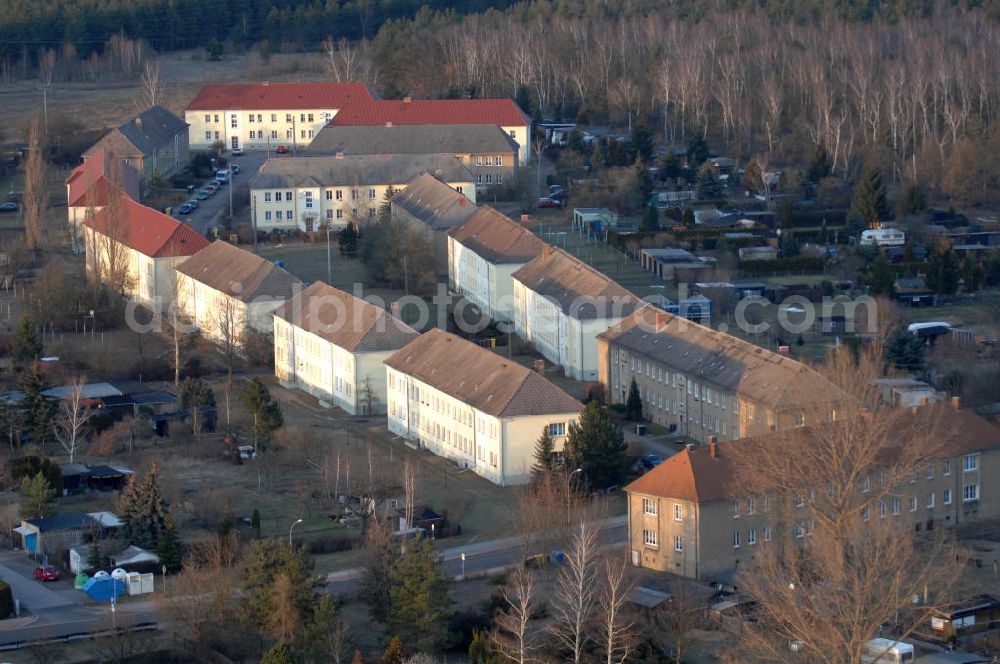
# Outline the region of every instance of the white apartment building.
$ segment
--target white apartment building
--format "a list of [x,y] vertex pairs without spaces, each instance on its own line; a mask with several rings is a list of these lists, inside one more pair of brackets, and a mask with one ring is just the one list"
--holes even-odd
[[448,270],[450,290],[461,295],[474,304],[485,314],[496,320],[510,321],[514,319],[514,290],[512,275],[542,253],[546,244],[529,230],[490,207],[480,207],[474,214],[449,230],[448,247]]
[[387,195],[400,191],[419,175],[429,173],[475,202],[475,184],[471,173],[454,157],[436,154],[375,155],[347,155],[340,153],[331,155],[277,158],[266,161],[250,180],[251,215],[258,230],[293,229],[312,231],[325,226],[343,227],[350,223],[357,224],[376,217],[381,206],[388,204]]
[[557,450],[561,450],[570,423],[576,421],[583,405],[534,371],[442,330],[433,329],[408,344],[386,360],[388,415],[389,431],[454,462],[501,486],[522,484],[529,481],[535,443],[545,428],[554,437]]
[[124,287],[125,294],[138,303],[158,311],[172,301],[176,266],[208,245],[208,240],[188,226],[156,210],[146,207],[119,193],[113,194],[107,205],[83,221],[87,277],[115,287]]
[[185,110],[185,120],[188,124],[190,150],[207,149],[217,142],[223,142],[228,149],[273,149],[280,145],[295,150],[308,146],[314,137],[340,110],[350,106],[374,103],[373,98],[364,83],[225,83],[205,85]]
[[514,333],[530,343],[549,361],[562,366],[566,376],[579,380],[593,380],[598,378],[599,370],[597,336],[636,310],[641,303],[634,295],[600,272],[560,249],[547,246],[542,254],[513,274],[514,314]]
[[315,282],[287,302],[273,317],[274,337],[275,375],[283,385],[303,390],[354,415],[386,412],[387,401],[385,359],[418,336],[417,332],[381,308],[322,282]]
[[274,263],[221,240],[217,240],[177,266],[177,303],[180,313],[199,329],[204,337],[214,342],[222,342],[230,331],[248,328],[269,336],[273,331],[272,313],[302,288],[301,281]]

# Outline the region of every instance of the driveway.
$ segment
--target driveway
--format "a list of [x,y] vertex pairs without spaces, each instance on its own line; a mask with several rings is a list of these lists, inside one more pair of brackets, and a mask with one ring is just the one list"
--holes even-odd
[[[31,575],[34,566],[32,561],[19,554],[12,554],[21,560],[4,556],[0,565],[0,578],[11,586],[12,592],[15,599],[20,601],[21,607],[35,612],[76,605],[72,598],[74,593],[83,594],[72,589],[72,585],[66,580],[44,584],[34,579]],[[24,562],[28,562],[32,564],[25,567]]]
[[[266,152],[260,151],[247,151],[242,157],[230,158],[227,152],[225,156],[240,167],[240,172],[231,181],[218,190],[216,194],[203,201],[199,201],[199,207],[188,215],[181,215],[174,209],[173,217],[189,225],[201,234],[205,234],[207,230],[218,227],[220,216],[228,214],[231,189],[234,195],[254,175],[267,158]],[[233,198],[233,206],[234,210],[248,204],[248,192],[244,188],[242,199]],[[212,180],[210,178],[195,187],[195,194],[205,185]]]

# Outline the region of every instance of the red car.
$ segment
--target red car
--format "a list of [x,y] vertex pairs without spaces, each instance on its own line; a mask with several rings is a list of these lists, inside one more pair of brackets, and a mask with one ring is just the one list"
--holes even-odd
[[52,565],[42,565],[35,568],[33,574],[34,578],[42,582],[51,581],[59,581],[59,574],[57,569]]
[[561,205],[559,201],[552,198],[547,197],[543,197],[538,199],[537,204],[537,208],[541,209],[548,208],[559,208]]
[[289,151],[287,147],[283,145],[278,145],[275,150],[276,154],[285,154]]

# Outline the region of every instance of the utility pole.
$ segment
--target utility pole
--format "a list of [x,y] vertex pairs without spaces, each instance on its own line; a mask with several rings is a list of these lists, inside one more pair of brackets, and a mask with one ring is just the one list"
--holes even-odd
[[229,183],[228,181],[229,199],[229,214],[230,224],[232,223],[233,215],[233,175],[232,160],[230,159],[228,167],[228,175]]
[[327,234],[327,283],[329,286],[332,282],[332,265],[331,242],[331,224],[328,222],[326,226]]

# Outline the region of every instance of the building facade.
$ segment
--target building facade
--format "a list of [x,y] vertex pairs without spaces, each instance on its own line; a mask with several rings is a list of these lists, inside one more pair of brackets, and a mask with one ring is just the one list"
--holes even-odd
[[202,336],[216,343],[225,342],[227,337],[243,336],[242,330],[251,329],[260,334],[270,336],[273,330],[272,313],[303,287],[298,279],[276,264],[221,240],[217,240],[177,266],[177,305],[180,313],[201,331]]
[[448,275],[448,231],[453,227],[468,219],[477,210],[477,206],[463,194],[455,190],[428,173],[413,179],[404,189],[393,196],[390,202],[392,213],[395,217],[420,230],[433,244],[435,268],[439,275]]
[[479,208],[463,222],[453,227],[448,233],[448,281],[450,290],[464,297],[492,319],[509,322],[514,320],[514,287],[512,275],[542,252],[546,244],[529,230],[492,208],[483,206]]
[[89,159],[97,150],[103,150],[138,171],[145,186],[155,177],[166,178],[184,170],[190,163],[188,124],[162,107],[157,105],[151,107],[108,133],[84,153],[84,160]]
[[501,486],[519,485],[529,481],[535,443],[543,429],[548,430],[561,450],[569,424],[575,421],[582,407],[580,403],[535,372],[447,332],[433,329],[412,342],[386,360],[389,430]]
[[68,224],[73,234],[74,242],[79,239],[81,223],[88,217],[103,209],[112,197],[123,195],[137,201],[140,195],[139,174],[135,169],[118,159],[111,157],[110,158],[103,148],[94,150],[84,162],[73,169],[66,181],[68,217]]
[[360,104],[374,103],[374,99],[363,83],[262,83],[256,84],[227,83],[205,85],[185,109],[185,120],[189,126],[189,142],[191,149],[208,149],[220,141],[228,149],[273,149],[280,145],[294,151],[307,146],[323,127],[345,107]]
[[593,380],[599,377],[597,336],[635,311],[641,302],[634,295],[598,271],[561,249],[547,245],[541,254],[512,275],[514,302],[514,331],[552,363],[562,366],[564,374],[577,380]]
[[[634,566],[705,580],[728,578],[741,567],[752,564],[761,547],[794,545],[810,536],[814,525],[804,501],[783,501],[763,495],[745,496],[737,489],[739,468],[732,452],[735,446],[758,444],[766,450],[766,436],[753,440],[736,440],[685,449],[627,486],[629,557]],[[890,491],[866,502],[865,495],[875,490],[884,475],[876,468],[862,478],[857,491],[862,522],[901,524],[920,533],[1000,517],[1000,490],[992,480],[1000,471],[1000,429],[969,411],[956,411],[951,405],[937,404],[934,416],[948,421],[944,429],[953,434],[939,458],[919,468]]]
[[597,336],[596,356],[600,379],[612,404],[626,404],[631,383],[635,379],[642,401],[646,419],[703,442],[713,436],[721,440],[740,438],[814,424],[816,420],[829,420],[842,396],[835,386],[815,371],[796,361],[726,334],[648,305]]
[[354,415],[386,413],[387,405],[385,360],[418,336],[417,332],[383,309],[350,294],[320,282],[315,282],[282,306],[274,315],[275,375],[284,385],[305,391]]
[[475,186],[471,174],[458,160],[446,155],[349,155],[339,154],[323,156],[288,157],[266,161],[250,180],[251,215],[258,230],[287,230],[296,229],[308,232],[328,226],[341,228],[349,224],[359,224],[376,217],[381,207],[387,204],[391,195],[405,188],[410,181],[422,174],[430,173],[475,203]]
[[89,278],[116,288],[123,288],[126,295],[138,303],[155,310],[161,310],[173,301],[176,266],[208,245],[208,240],[185,224],[123,196],[119,196],[107,206],[83,222],[87,274]]

